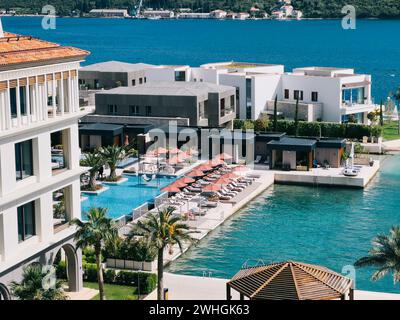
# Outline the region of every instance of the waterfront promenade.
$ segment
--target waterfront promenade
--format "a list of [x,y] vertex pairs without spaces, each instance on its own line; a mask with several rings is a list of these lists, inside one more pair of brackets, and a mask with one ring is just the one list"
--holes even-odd
[[[229,279],[224,279],[204,277],[199,277],[183,275],[179,275],[170,273],[164,273],[164,282],[165,288],[168,288],[169,300],[226,300],[226,284]],[[400,300],[400,294],[355,290],[355,300]],[[156,300],[156,291],[153,291],[145,300]],[[239,294],[233,290],[232,292],[232,300],[239,300]]]

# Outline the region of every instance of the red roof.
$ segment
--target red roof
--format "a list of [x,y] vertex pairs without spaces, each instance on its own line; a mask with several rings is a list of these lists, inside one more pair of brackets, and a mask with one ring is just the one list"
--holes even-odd
[[0,38],[0,66],[8,66],[28,63],[47,62],[53,60],[74,59],[78,60],[83,58],[90,54],[90,52],[80,49],[72,47],[64,46],[34,38],[30,36],[23,36],[5,32],[3,38]]

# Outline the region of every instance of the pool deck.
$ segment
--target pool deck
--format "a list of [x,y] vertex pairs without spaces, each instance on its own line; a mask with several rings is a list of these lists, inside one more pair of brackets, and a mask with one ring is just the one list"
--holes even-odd
[[357,177],[348,177],[343,175],[342,172],[343,168],[334,168],[326,169],[320,168],[312,169],[309,171],[281,171],[271,170],[275,176],[275,183],[280,184],[312,185],[314,186],[318,185],[325,186],[359,188],[365,188],[368,184],[378,172],[380,167],[380,161],[375,160],[373,166],[360,166],[360,171]]
[[[205,277],[200,277],[174,274],[170,273],[164,273],[164,286],[169,289],[168,294],[170,300],[226,300],[226,283],[229,279],[224,279]],[[355,300],[400,300],[400,294],[355,290]],[[154,291],[146,297],[145,300],[156,300],[156,291]],[[232,300],[239,300],[239,294],[234,290],[232,290]]]

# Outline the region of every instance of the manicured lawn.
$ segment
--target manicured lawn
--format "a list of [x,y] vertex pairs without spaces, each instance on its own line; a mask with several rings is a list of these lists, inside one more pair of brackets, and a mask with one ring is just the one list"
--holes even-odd
[[383,136],[384,140],[391,140],[400,139],[400,135],[398,133],[398,125],[397,121],[390,121],[392,122],[385,123],[383,127]]
[[[106,299],[109,300],[137,300],[138,298],[136,292],[136,288],[134,287],[109,284],[105,284],[105,291]],[[98,285],[96,281],[96,283],[90,282],[84,282],[84,287],[86,287],[99,290],[98,289]],[[92,299],[93,300],[99,300],[99,294]]]

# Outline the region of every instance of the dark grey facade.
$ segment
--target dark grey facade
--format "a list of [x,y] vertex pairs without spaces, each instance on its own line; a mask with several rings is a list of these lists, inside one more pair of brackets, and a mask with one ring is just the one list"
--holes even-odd
[[153,65],[141,63],[134,64],[116,61],[109,61],[107,62],[99,63],[83,67],[79,72],[79,81],[81,89],[95,90],[102,89],[109,89],[121,86],[134,86],[146,83],[145,70],[154,67]]
[[157,119],[170,118],[188,118],[190,126],[209,127],[226,127],[231,128],[236,114],[236,91],[234,87],[224,86],[208,83],[180,82],[150,82],[137,87],[121,87],[96,93],[96,109],[95,114],[104,116],[135,117],[152,119],[154,123]]

